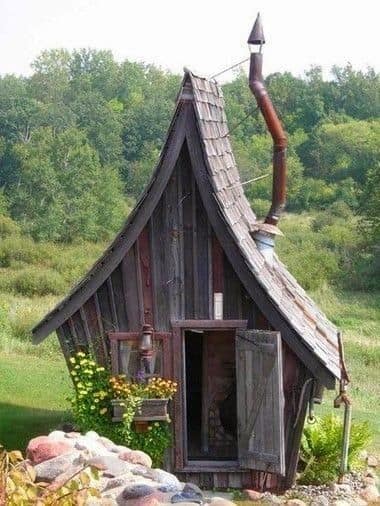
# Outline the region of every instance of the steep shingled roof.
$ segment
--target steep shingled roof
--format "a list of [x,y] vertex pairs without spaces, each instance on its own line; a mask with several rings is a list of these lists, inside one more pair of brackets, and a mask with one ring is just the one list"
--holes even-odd
[[[282,315],[304,343],[336,378],[341,378],[341,362],[337,329],[319,309],[275,255],[273,266],[269,266],[258,249],[251,235],[256,219],[242,188],[239,173],[231,147],[222,91],[216,82],[195,76],[190,72],[186,72],[179,95],[193,102],[210,178],[215,197],[226,224],[235,240],[248,267]],[[159,171],[161,161],[174,137],[173,126],[180,107],[178,103],[160,159],[151,181],[123,228],[109,247],[87,274],[73,289],[33,330],[36,343],[65,321],[58,316],[65,311],[68,316],[74,313],[87,298],[99,287],[106,277],[107,264],[116,266],[128,249],[129,239],[128,233],[140,208],[148,197],[152,199],[150,192]]]
[[251,236],[256,219],[248,201],[244,194],[229,138],[227,121],[224,108],[223,92],[215,82],[189,74],[193,89],[194,101],[199,127],[210,172],[210,177],[220,209],[250,269],[281,313],[307,345],[334,376],[340,379],[341,373],[339,345],[337,328],[330,322],[276,256],[272,267],[267,264]]

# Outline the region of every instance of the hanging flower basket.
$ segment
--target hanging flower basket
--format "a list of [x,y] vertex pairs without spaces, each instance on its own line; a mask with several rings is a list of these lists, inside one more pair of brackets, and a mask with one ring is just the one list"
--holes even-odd
[[[169,399],[159,399],[153,398],[151,399],[143,399],[134,417],[135,422],[164,421],[168,421],[168,403]],[[123,420],[123,415],[125,411],[125,405],[127,401],[124,399],[113,399],[111,402],[113,409],[113,415],[112,422],[119,422]]]

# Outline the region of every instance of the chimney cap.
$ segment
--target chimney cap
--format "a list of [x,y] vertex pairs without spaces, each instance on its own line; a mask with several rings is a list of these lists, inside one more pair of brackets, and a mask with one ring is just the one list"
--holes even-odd
[[265,40],[262,23],[261,22],[261,17],[259,12],[258,14],[253,27],[248,39],[248,44],[253,45],[260,45],[265,44]]
[[251,232],[253,235],[257,233],[259,233],[270,236],[284,236],[284,235],[281,231],[276,225],[272,225],[264,222],[258,221],[256,222],[255,222],[251,228]]

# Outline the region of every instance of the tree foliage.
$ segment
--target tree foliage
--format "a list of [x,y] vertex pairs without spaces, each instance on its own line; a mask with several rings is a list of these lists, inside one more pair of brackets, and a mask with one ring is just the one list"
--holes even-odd
[[[138,196],[149,178],[158,159],[174,107],[174,102],[180,82],[180,77],[151,65],[129,61],[117,62],[110,51],[87,49],[70,51],[60,49],[43,52],[32,64],[33,72],[30,77],[0,76],[0,209],[4,229],[14,222],[37,240],[71,241],[82,237],[93,241],[111,236],[120,224],[125,210],[125,201]],[[288,135],[288,211],[328,210],[334,202],[341,201],[360,216],[363,255],[373,259],[379,239],[379,186],[380,84],[379,75],[372,69],[357,71],[348,65],[344,67],[333,67],[330,80],[323,79],[320,67],[312,67],[302,76],[295,76],[288,72],[271,74],[266,80],[267,87]],[[239,71],[233,80],[223,86],[234,151],[243,181],[264,177],[245,186],[250,202],[262,215],[271,197],[272,141],[247,84],[247,76]],[[336,261],[329,258],[325,263],[335,270]]]

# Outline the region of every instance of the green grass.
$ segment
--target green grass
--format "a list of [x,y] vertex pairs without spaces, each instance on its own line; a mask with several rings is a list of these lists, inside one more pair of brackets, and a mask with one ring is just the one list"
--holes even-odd
[[[380,456],[380,408],[379,404],[380,394],[379,368],[380,364],[380,293],[338,292],[328,288],[324,288],[312,294],[314,298],[327,315],[342,331],[346,362],[351,381],[349,388],[349,394],[353,402],[353,418],[362,421],[367,420],[370,424],[373,431],[373,440],[372,449]],[[326,397],[321,411],[326,412],[332,404],[333,394],[329,393]]]
[[18,448],[23,450],[30,438],[46,433],[57,427],[61,422],[69,419],[67,397],[70,392],[70,380],[68,376],[65,362],[59,355],[54,359],[47,359],[42,353],[39,357],[17,354],[8,355],[1,352],[0,357],[0,443],[10,450]]

